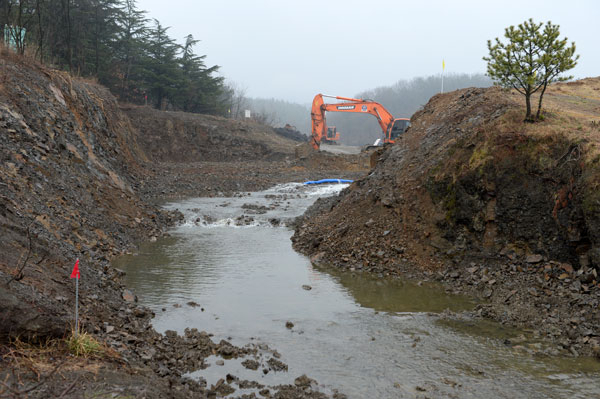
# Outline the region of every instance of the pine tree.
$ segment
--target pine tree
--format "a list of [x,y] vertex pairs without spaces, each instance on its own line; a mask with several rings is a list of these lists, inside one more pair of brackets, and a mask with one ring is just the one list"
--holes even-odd
[[541,89],[536,118],[540,118],[543,95],[548,84],[557,81],[564,81],[572,78],[572,76],[558,76],[563,72],[573,68],[576,64],[579,56],[575,56],[575,43],[567,48],[567,38],[559,40],[559,26],[553,24],[549,21],[541,32],[542,23],[537,24],[530,19],[517,27],[511,26],[505,29],[506,44],[495,38],[495,44],[488,40],[489,57],[482,57],[488,62],[487,73],[495,82],[504,87],[513,88],[525,96],[526,108],[525,121],[534,122],[531,106],[531,96]]
[[212,74],[218,71],[219,66],[214,66],[207,68],[204,62],[206,55],[199,56],[194,53],[193,48],[199,41],[194,39],[191,34],[186,37],[186,42],[182,49],[182,54],[180,59],[180,63],[183,77],[182,84],[177,93],[178,104],[181,109],[187,112],[214,113],[217,111],[218,98],[221,93],[222,78],[213,77]]
[[120,28],[115,48],[115,57],[116,61],[115,70],[115,79],[119,81],[113,88],[119,95],[122,99],[141,101],[143,94],[138,88],[141,84],[143,76],[142,60],[144,56],[144,51],[149,33],[144,11],[137,10],[135,0],[124,0],[119,17],[118,24]]
[[178,89],[182,86],[183,78],[181,70],[178,62],[177,55],[181,47],[172,39],[167,35],[168,26],[167,29],[161,25],[159,21],[154,19],[155,26],[149,32],[147,53],[144,63],[144,73],[145,77],[144,82],[151,100],[154,102],[156,108],[162,109],[166,109],[168,101],[173,99]]

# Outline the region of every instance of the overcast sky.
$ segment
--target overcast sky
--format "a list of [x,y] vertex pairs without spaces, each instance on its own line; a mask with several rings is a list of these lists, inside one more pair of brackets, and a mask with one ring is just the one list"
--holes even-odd
[[170,28],[170,36],[183,43],[183,37],[190,33],[201,41],[196,49],[197,54],[207,54],[206,65],[219,65],[222,76],[246,89],[246,95],[254,97],[277,98],[309,104],[316,93],[350,96],[364,90],[392,84],[402,79],[439,74],[445,59],[446,73],[485,73],[485,63],[481,58],[487,54],[486,40],[502,36],[506,27],[518,24],[531,17],[538,22],[550,21],[560,25],[561,38],[566,36],[577,44],[577,53],[581,56],[577,67],[570,72],[578,78],[600,75],[600,0],[545,1],[515,0],[487,1],[447,0],[443,1],[341,0],[213,0],[207,1],[177,0],[137,0],[138,7]]

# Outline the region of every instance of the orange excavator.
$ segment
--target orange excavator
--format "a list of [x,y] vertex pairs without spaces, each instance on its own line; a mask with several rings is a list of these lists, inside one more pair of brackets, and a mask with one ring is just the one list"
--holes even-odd
[[[311,116],[312,128],[311,145],[315,150],[319,150],[321,142],[328,139],[328,128],[326,124],[325,112],[342,112],[367,113],[375,116],[383,132],[385,144],[394,142],[410,125],[410,120],[407,118],[395,118],[380,104],[375,101],[317,94],[314,98],[312,105]],[[332,103],[325,103],[323,97],[338,99],[344,102]]]

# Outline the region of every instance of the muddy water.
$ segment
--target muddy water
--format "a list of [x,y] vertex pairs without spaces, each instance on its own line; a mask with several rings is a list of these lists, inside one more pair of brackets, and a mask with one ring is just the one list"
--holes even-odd
[[[537,342],[525,332],[506,329],[492,323],[446,320],[438,314],[446,309],[457,311],[473,308],[474,303],[467,298],[448,295],[437,285],[419,285],[398,281],[383,281],[364,275],[314,269],[306,257],[293,252],[290,242],[291,231],[281,225],[300,213],[319,196],[336,194],[340,187],[309,187],[290,184],[236,198],[203,198],[167,205],[184,212],[186,222],[172,231],[170,237],[141,246],[137,254],[119,259],[115,265],[127,271],[126,281],[144,303],[156,312],[154,327],[160,331],[171,329],[181,333],[188,326],[215,333],[214,340],[228,339],[238,346],[253,342],[267,352],[277,349],[289,372],[264,372],[245,369],[237,359],[226,360],[223,366],[216,365],[217,359],[209,359],[210,367],[191,374],[193,378],[202,375],[211,385],[228,373],[268,385],[293,382],[294,378],[306,373],[328,389],[337,389],[352,398],[442,397],[455,398],[600,398],[600,368],[594,359],[571,359],[536,355],[543,343]],[[507,347],[506,338],[520,344]],[[250,392],[238,390],[232,396]],[[294,323],[292,328],[285,327],[287,322]],[[200,306],[187,305],[191,300]]]

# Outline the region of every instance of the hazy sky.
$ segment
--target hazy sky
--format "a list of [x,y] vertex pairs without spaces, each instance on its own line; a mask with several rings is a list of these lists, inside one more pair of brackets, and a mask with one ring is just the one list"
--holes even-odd
[[201,41],[196,49],[197,54],[206,54],[207,65],[221,65],[220,74],[245,89],[248,96],[284,99],[308,104],[317,93],[350,96],[367,89],[392,84],[399,80],[441,73],[443,59],[446,66],[446,73],[485,73],[485,63],[481,58],[487,54],[486,40],[502,36],[506,27],[518,24],[531,17],[538,22],[550,21],[560,25],[561,37],[566,36],[577,44],[577,53],[581,55],[578,66],[570,72],[578,77],[600,76],[600,0],[545,1],[513,0],[487,1],[447,0],[443,1],[341,0],[217,0],[203,1],[181,0],[137,0],[138,8],[148,11],[148,18],[157,18],[164,26],[170,26],[169,35],[183,44],[183,37],[190,33]]

